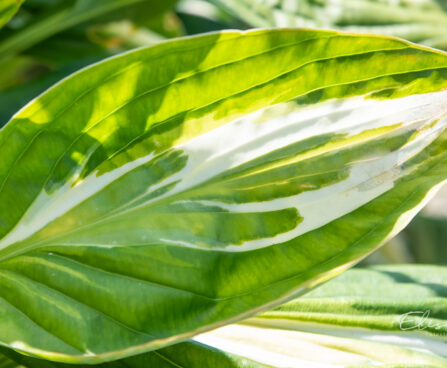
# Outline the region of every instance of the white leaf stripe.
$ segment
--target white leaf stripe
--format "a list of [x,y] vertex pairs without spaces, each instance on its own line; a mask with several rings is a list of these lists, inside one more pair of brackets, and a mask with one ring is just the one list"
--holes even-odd
[[[242,213],[279,210],[294,207],[304,219],[294,230],[271,239],[258,240],[242,245],[227,244],[222,250],[235,251],[245,251],[286,241],[325,224],[352,211],[393,187],[393,182],[403,174],[399,168],[402,164],[430,143],[445,128],[447,111],[444,102],[447,92],[439,92],[430,94],[412,96],[388,101],[377,101],[369,99],[357,99],[324,103],[321,107],[306,111],[299,108],[284,115],[273,117],[276,111],[283,111],[291,107],[276,106],[265,111],[260,111],[211,131],[175,147],[188,157],[187,165],[175,174],[152,186],[139,197],[150,194],[167,185],[178,182],[169,192],[114,215],[122,218],[130,212],[196,187],[225,172],[279,149],[304,139],[330,133],[339,133],[351,136],[362,133],[365,128],[369,130],[392,126],[406,121],[399,131],[423,127],[438,119],[437,125],[424,131],[404,148],[378,159],[372,157],[363,162],[344,163],[351,173],[349,178],[331,186],[269,201],[240,204],[226,204],[218,201],[204,202],[231,212]],[[74,185],[77,175],[50,195],[44,192],[37,198],[14,231],[0,241],[0,248],[29,237],[126,174],[153,159],[155,155],[149,154],[102,175],[91,174]],[[257,121],[264,115],[269,116],[269,124]],[[177,241],[173,243],[196,247],[193,243]],[[65,243],[64,238],[56,237],[56,242]],[[159,241],[173,244],[167,237]],[[104,217],[99,222],[106,222],[112,218]],[[97,226],[98,222],[92,222],[88,227]],[[97,243],[105,246],[105,242],[98,239]],[[394,134],[394,129],[385,134]],[[84,243],[75,240],[80,245]],[[107,244],[111,246],[120,244]]]

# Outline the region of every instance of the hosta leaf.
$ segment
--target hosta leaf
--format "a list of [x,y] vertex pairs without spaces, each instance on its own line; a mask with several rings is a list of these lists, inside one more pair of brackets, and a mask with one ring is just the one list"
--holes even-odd
[[81,71],[62,81],[21,110],[0,132],[0,343],[15,349],[54,360],[89,363],[120,358],[164,346],[275,306],[349,267],[399,231],[447,178],[446,117],[447,55],[393,38],[298,30],[267,30],[248,32],[226,32],[176,40],[121,55]]
[[343,0],[327,0],[323,1],[307,0],[284,1],[274,0],[208,0],[228,10],[234,15],[254,27],[302,27],[332,29],[336,29],[353,32],[364,32],[393,35],[440,48],[447,48],[447,6],[444,0]]
[[368,366],[447,367],[447,268],[436,266],[393,265],[351,270],[304,296],[257,317],[245,321],[246,325],[230,325],[197,337],[197,341],[276,367],[337,367]]
[[0,28],[4,26],[12,17],[18,10],[20,6],[23,2],[25,0],[3,0],[0,4]]
[[[294,328],[292,321],[298,330],[304,331],[321,326],[321,331],[338,330],[335,326],[369,329],[379,331],[393,331],[405,334],[417,334],[424,338],[447,341],[447,268],[442,266],[414,265],[383,265],[351,270],[304,296],[289,302],[257,317],[254,322],[268,325],[280,323],[284,319],[290,327]],[[340,333],[353,334],[347,328]],[[447,356],[445,349],[440,352]]]
[[[422,348],[396,343],[377,341],[373,332],[366,333],[366,338],[362,335],[347,336],[329,335],[322,332],[304,332],[288,329],[285,321],[284,325],[265,327],[242,325],[229,325],[197,337],[195,339],[219,351],[224,351],[269,367],[282,368],[355,368],[378,367],[385,368],[428,368],[432,367],[443,368],[447,363],[447,358],[442,357],[440,353],[434,354]],[[389,340],[393,341],[394,336],[389,336]]]

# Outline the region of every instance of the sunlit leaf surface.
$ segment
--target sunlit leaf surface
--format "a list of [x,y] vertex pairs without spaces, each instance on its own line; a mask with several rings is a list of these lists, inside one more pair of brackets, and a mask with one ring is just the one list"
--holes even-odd
[[343,271],[402,229],[447,178],[446,117],[447,55],[393,38],[298,30],[267,30],[247,32],[226,32],[175,40],[125,54],[84,69],[61,82],[19,111],[0,133],[0,343],[15,349],[52,360],[91,363],[116,359],[158,348],[266,310]]

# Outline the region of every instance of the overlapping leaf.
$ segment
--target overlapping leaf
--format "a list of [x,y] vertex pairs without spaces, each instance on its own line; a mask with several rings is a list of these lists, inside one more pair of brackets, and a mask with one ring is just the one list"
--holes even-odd
[[[234,341],[238,338],[249,345],[264,342],[267,351],[283,354],[291,362],[298,357],[306,357],[310,362],[323,363],[325,359],[340,366],[363,365],[373,366],[391,364],[404,364],[408,366],[430,366],[443,367],[447,365],[447,351],[445,347],[447,340],[447,268],[439,266],[413,265],[390,265],[351,270],[304,296],[250,320],[246,321],[248,327],[231,326],[204,336],[200,340],[214,342],[219,346],[219,335],[222,343],[230,343],[228,350],[236,352]],[[240,351],[250,351],[242,342],[239,346]],[[281,337],[286,341],[282,346],[279,341]],[[268,346],[267,341],[278,347],[274,348]],[[320,349],[320,353],[316,353],[312,348]],[[346,358],[346,363],[342,364],[342,357]],[[290,347],[284,348],[287,341]],[[230,339],[230,332],[235,337]]]
[[401,229],[447,177],[446,118],[447,55],[393,38],[298,30],[225,32],[167,42],[151,48],[137,50],[84,69],[50,89],[19,112],[0,133],[0,342],[6,346],[52,360],[89,363],[115,359],[158,348],[271,308],[349,267]]
[[[190,341],[111,363],[99,364],[100,368],[127,367],[137,368],[150,367],[166,368],[181,367],[187,368],[204,367],[235,368],[285,367],[290,368],[368,367],[444,367],[447,363],[447,354],[444,347],[446,339],[446,299],[447,272],[445,268],[432,266],[380,266],[351,270],[304,296],[271,311],[236,325],[227,326],[195,337],[195,341]],[[88,367],[88,365],[69,365],[30,358],[4,349],[6,354],[27,368],[37,368]]]
[[353,32],[363,32],[393,35],[438,48],[447,49],[447,7],[445,1],[441,0],[346,0],[341,1],[335,0],[298,0],[294,1],[264,0],[209,0],[212,2],[228,10],[236,17],[255,27],[304,27],[326,29],[335,29]]

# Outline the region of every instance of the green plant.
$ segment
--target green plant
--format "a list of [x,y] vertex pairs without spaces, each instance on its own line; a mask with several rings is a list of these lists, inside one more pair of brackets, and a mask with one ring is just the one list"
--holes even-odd
[[[447,269],[443,267],[412,266],[376,266],[365,269],[350,270],[334,280],[305,295],[271,311],[236,325],[230,325],[199,336],[190,341],[113,362],[100,364],[100,368],[130,367],[134,368],[147,367],[174,368],[183,367],[259,368],[274,367],[346,367],[386,366],[391,367],[445,367],[447,359],[443,345],[447,328],[445,321],[445,303],[447,279]],[[28,357],[9,350],[4,350],[4,368],[9,357],[18,363],[9,360],[9,366],[14,367],[18,364],[32,368],[52,368],[73,367],[73,365],[53,362]]]
[[[271,30],[227,31],[172,40],[114,56],[70,75],[27,104],[0,130],[0,345],[4,346],[5,366],[15,361],[29,368],[95,364],[140,367],[263,367],[277,364],[234,349],[235,343],[258,346],[267,342],[259,326],[269,326],[285,347],[297,343],[330,350],[334,361],[359,366],[374,363],[444,365],[447,357],[440,347],[444,341],[431,324],[419,331],[408,347],[368,341],[368,335],[413,336],[414,329],[402,329],[399,318],[414,309],[435,305],[432,315],[415,317],[418,322],[442,323],[446,316],[443,300],[446,270],[439,268],[377,268],[351,272],[282,307],[277,306],[309,291],[345,271],[399,232],[447,180],[447,53],[391,37],[302,29]],[[359,343],[346,337],[352,327],[369,331]],[[286,352],[287,359],[307,360],[304,350]],[[244,320],[243,324],[214,331],[210,330]],[[411,293],[422,290],[427,294],[416,301]],[[272,357],[281,353],[272,342]],[[366,283],[387,289],[365,288]],[[399,294],[401,305],[391,301]],[[422,352],[417,344],[427,344]],[[352,360],[341,350],[350,351]],[[437,277],[424,277],[425,271]]]

